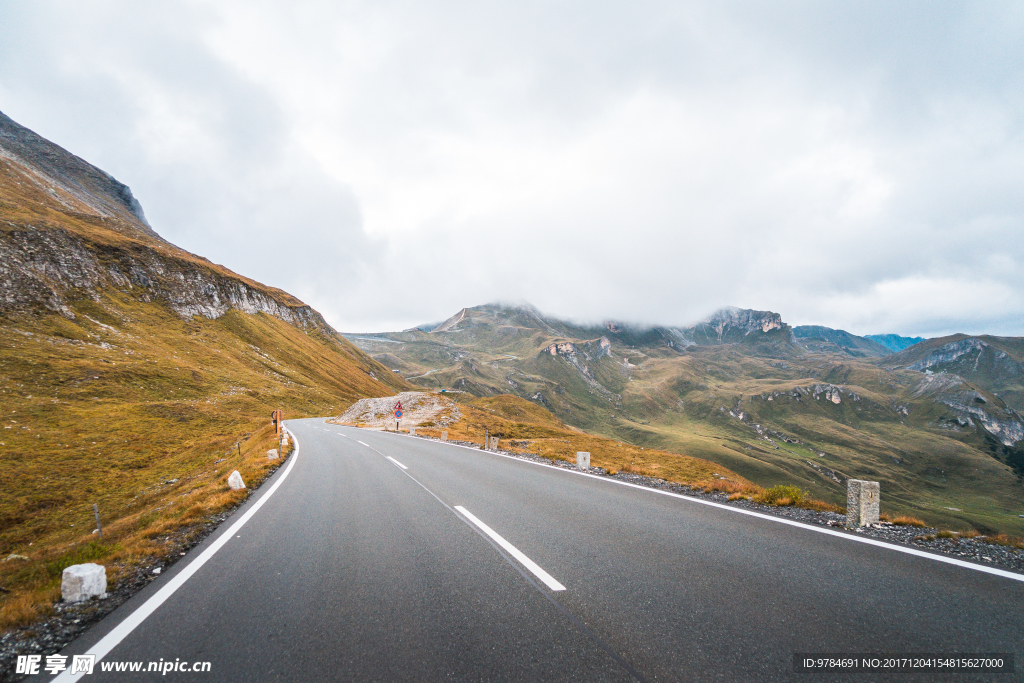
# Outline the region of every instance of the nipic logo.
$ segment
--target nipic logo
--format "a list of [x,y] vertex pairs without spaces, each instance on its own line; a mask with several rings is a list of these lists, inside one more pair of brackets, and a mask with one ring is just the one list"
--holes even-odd
[[71,669],[70,673],[75,674],[77,673],[92,674],[95,663],[95,655],[91,654],[85,655],[77,655],[73,656]]
[[[42,660],[42,655],[18,655],[16,662],[16,674],[35,675],[40,674],[40,667]],[[92,654],[85,655],[75,655],[72,657],[70,674],[92,674],[94,669],[96,656]],[[46,657],[45,672],[49,674],[57,674],[67,669],[67,656],[54,654]]]

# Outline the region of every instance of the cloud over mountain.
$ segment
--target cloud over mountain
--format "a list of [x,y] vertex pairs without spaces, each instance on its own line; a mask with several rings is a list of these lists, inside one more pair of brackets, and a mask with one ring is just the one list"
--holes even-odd
[[957,331],[1020,334],[1024,331],[1023,241],[1024,71],[1018,58],[1024,12],[1014,4],[916,6],[654,2],[620,7],[577,3],[373,4],[169,3],[153,8],[114,1],[86,7],[41,2],[11,10],[0,32],[0,95],[7,113],[47,137],[78,151],[132,186],[154,227],[169,240],[305,298],[341,329],[395,329],[446,315],[467,300],[527,298],[550,312],[685,324],[726,303],[781,311],[795,324],[820,324],[861,333],[935,334]]

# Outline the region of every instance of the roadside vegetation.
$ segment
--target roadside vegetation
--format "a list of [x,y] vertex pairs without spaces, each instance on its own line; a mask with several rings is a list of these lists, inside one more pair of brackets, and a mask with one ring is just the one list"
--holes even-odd
[[457,413],[460,418],[443,428],[430,423],[416,429],[418,434],[437,437],[447,430],[449,439],[483,445],[485,432],[491,437],[498,437],[500,449],[575,463],[577,451],[591,452],[591,465],[605,470],[608,474],[629,473],[697,487],[709,492],[717,491],[771,505],[804,507],[810,509],[844,512],[844,508],[828,502],[814,499],[796,486],[761,487],[732,471],[710,461],[666,450],[649,448],[583,432],[565,424],[541,406],[508,394],[482,398],[460,393],[446,393],[453,406],[437,420],[445,422]]
[[[200,533],[211,519],[236,505],[282,461],[267,460],[266,451],[277,446],[269,418],[273,409],[282,409],[286,419],[331,414],[362,396],[389,395],[407,385],[350,345],[316,330],[304,331],[265,314],[251,315],[233,311],[218,319],[183,319],[161,304],[140,302],[115,291],[99,301],[76,301],[74,321],[52,313],[7,316],[0,325],[0,513],[0,630],[27,624],[49,612],[60,595],[60,574],[65,566],[91,560],[107,565],[110,587],[140,566],[154,563],[191,534]],[[235,492],[228,489],[225,478],[237,468],[249,490]],[[98,504],[104,536],[94,534],[93,503]]]

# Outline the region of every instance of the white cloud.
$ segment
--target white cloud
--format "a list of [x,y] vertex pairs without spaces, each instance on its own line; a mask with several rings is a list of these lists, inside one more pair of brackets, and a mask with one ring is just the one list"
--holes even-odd
[[790,322],[832,324],[858,333],[984,331],[1024,335],[1024,239],[1024,70],[1018,57],[1024,12],[1012,4],[916,7],[872,4],[643,3],[608,7],[591,3],[352,3],[180,2],[150,8],[113,0],[89,6],[41,3],[21,7],[0,30],[0,91],[5,112],[131,184],[155,228],[175,243],[308,300],[341,329],[392,329],[446,317],[464,305],[525,298],[558,315],[684,323],[726,303],[778,311]]

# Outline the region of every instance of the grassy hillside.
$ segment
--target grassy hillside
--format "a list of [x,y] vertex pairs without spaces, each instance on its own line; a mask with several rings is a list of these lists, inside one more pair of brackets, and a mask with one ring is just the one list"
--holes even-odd
[[[251,315],[233,311],[216,320],[181,318],[159,303],[143,303],[114,292],[98,301],[77,301],[75,322],[54,314],[7,318],[0,327],[0,409],[5,427],[0,434],[0,556],[19,554],[30,558],[0,564],[0,585],[11,591],[0,604],[0,624],[16,624],[48,606],[59,594],[59,569],[93,540],[92,504],[98,503],[106,531],[103,549],[90,551],[93,558],[129,570],[142,555],[160,555],[160,545],[147,541],[155,528],[164,536],[178,523],[186,526],[240,499],[239,494],[228,494],[224,479],[232,470],[240,468],[248,483],[259,475],[272,440],[268,430],[270,411],[281,408],[287,418],[330,414],[357,397],[392,394],[397,380],[373,361],[319,330],[303,331],[265,314]],[[371,372],[391,382],[389,386],[372,379]]]
[[[335,333],[314,310],[284,292],[259,284],[169,244],[151,230],[126,186],[19,126],[0,114],[0,423],[0,560],[0,600],[0,629],[26,623],[53,608],[63,567],[86,560],[106,564],[111,585],[173,551],[220,512],[243,501],[248,492],[229,492],[225,477],[237,468],[251,488],[275,467],[264,455],[276,442],[269,424],[271,410],[282,409],[286,418],[328,415],[360,397],[392,395],[410,385]],[[93,535],[93,503],[98,504],[105,535]]]

